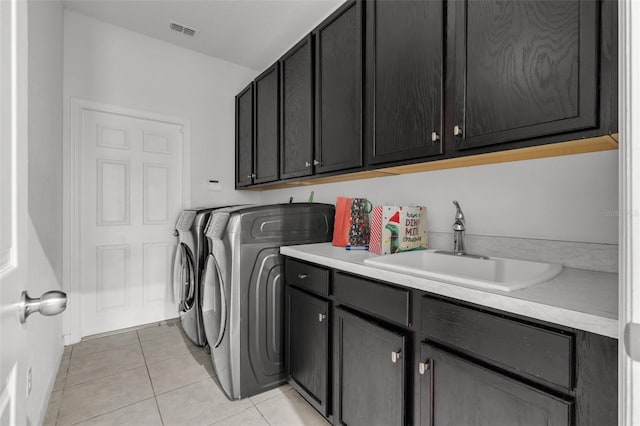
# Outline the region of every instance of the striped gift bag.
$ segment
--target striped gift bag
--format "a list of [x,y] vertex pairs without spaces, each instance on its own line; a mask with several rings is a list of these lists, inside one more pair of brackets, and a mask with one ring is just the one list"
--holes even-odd
[[382,222],[383,206],[375,206],[372,211],[370,226],[370,234],[369,251],[376,254],[382,254]]

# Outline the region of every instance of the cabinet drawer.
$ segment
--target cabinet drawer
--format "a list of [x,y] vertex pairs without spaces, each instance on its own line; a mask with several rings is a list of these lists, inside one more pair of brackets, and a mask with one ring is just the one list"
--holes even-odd
[[403,325],[409,326],[409,291],[357,277],[337,272],[335,275],[335,281],[333,287],[333,294],[337,300],[348,304],[372,314],[376,316],[379,316]]
[[428,297],[422,299],[422,328],[423,336],[456,348],[500,367],[515,371],[519,374],[539,382],[546,382],[560,386],[566,389],[572,389],[574,382],[574,336],[536,326],[489,313]]
[[285,267],[286,271],[286,280],[287,284],[296,286],[316,293],[327,297],[329,293],[329,271],[325,269],[288,258],[287,258]]

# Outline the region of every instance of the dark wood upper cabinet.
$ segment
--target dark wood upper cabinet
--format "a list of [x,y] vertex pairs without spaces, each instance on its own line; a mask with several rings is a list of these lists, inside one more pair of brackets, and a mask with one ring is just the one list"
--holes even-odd
[[366,110],[365,139],[369,145],[368,164],[379,164],[442,154],[443,82],[444,44],[444,1],[409,0],[382,0],[366,2]]
[[287,369],[295,387],[304,394],[308,401],[324,415],[328,415],[329,389],[329,302],[308,294],[293,287],[287,287],[287,313],[286,317],[287,331]]
[[350,0],[327,19],[315,30],[315,147],[314,164],[316,173],[321,173],[360,167],[363,165],[362,150],[362,3]]
[[235,114],[236,120],[235,124],[236,144],[236,187],[247,186],[253,184],[253,98],[253,83],[251,83],[236,96],[235,101]]
[[311,175],[313,171],[313,135],[314,131],[313,78],[313,49],[312,36],[310,35],[295,46],[280,59],[280,80],[281,112],[280,116],[281,124],[280,177],[284,179]]
[[334,424],[359,425],[403,425],[406,421],[406,375],[405,360],[407,356],[407,337],[392,331],[340,308],[335,308],[333,341],[334,349]]
[[254,80],[254,148],[253,153],[254,175],[254,183],[264,183],[278,180],[279,173],[279,92],[278,63],[277,62]]
[[[519,152],[524,158],[571,153],[615,148],[617,137],[602,137],[617,133],[617,1],[606,0],[348,0],[256,80],[253,89],[248,87],[236,98],[236,187],[319,176],[326,177],[345,173],[406,165],[584,139],[584,144],[571,144],[542,152],[547,147]],[[408,167],[391,171],[402,173],[415,169]],[[452,161],[442,167],[456,167],[459,162]],[[489,156],[488,162],[499,161],[498,156]],[[479,163],[486,163],[487,158],[476,157]]]
[[599,2],[591,0],[549,1],[457,1],[449,2],[454,31],[450,33],[454,43],[449,56],[453,77],[455,112],[449,135],[455,136],[454,149],[462,150],[519,141],[556,134],[596,128],[598,124],[599,106],[598,89],[601,22]]
[[542,390],[473,363],[429,344],[422,344],[420,378],[420,424],[425,426],[438,425],[465,425],[469,426],[496,425],[526,426],[533,425],[564,426],[572,425],[573,408],[570,399],[558,397]]

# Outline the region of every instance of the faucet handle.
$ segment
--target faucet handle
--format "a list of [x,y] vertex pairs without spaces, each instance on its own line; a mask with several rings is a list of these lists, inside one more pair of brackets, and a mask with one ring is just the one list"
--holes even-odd
[[457,221],[464,221],[464,215],[458,201],[454,200],[453,203],[456,208],[456,212],[455,219]]

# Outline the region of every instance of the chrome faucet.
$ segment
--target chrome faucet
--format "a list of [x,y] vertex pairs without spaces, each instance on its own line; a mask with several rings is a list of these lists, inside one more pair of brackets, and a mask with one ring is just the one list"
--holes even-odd
[[452,228],[454,232],[454,245],[453,254],[461,256],[466,254],[464,241],[465,237],[465,228],[464,215],[458,202],[454,200],[453,203],[455,205],[456,209],[455,221]]

